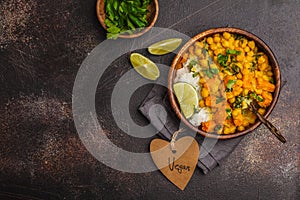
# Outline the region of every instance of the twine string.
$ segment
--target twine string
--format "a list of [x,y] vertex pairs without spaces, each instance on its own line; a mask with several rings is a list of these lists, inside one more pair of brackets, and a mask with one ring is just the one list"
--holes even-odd
[[174,132],[173,136],[172,136],[170,144],[171,148],[171,151],[174,153],[176,153],[176,149],[175,144],[176,139],[179,133],[183,132],[184,129],[182,128]]

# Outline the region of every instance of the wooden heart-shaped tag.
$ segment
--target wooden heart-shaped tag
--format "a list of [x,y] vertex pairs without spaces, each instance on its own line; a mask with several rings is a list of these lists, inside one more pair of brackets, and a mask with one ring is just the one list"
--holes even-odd
[[194,138],[189,136],[186,136],[181,138],[175,142],[176,152],[172,151],[171,144],[167,141],[160,139],[155,139],[151,141],[150,148],[150,152],[153,160],[155,164],[165,176],[168,179],[175,185],[183,191],[190,180],[193,174],[197,164],[199,155],[199,147],[197,142]]

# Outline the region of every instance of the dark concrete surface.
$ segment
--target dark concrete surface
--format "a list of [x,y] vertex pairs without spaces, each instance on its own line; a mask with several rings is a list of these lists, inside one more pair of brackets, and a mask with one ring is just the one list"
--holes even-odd
[[[181,191],[167,181],[159,171],[141,174],[132,174],[113,170],[92,157],[82,144],[77,134],[72,117],[72,109],[71,105],[73,84],[80,65],[90,51],[105,39],[105,33],[97,20],[95,13],[95,0],[42,1],[38,0],[0,0],[0,166],[0,199],[299,199],[299,137],[300,93],[299,88],[300,57],[299,53],[300,45],[299,35],[300,31],[300,1],[276,0],[259,1],[255,0],[244,1],[228,0],[224,1],[196,0],[160,0],[160,13],[156,26],[174,29],[191,36],[210,28],[225,26],[239,27],[257,35],[272,48],[280,64],[283,80],[287,81],[283,88],[277,105],[269,118],[284,134],[288,142],[283,145],[262,126],[245,137],[235,151],[218,168],[204,176],[198,168],[185,191]],[[122,148],[134,151],[147,151],[151,138],[140,140],[128,136],[110,122],[112,118],[107,112],[113,84],[129,67],[127,59],[120,59],[112,67],[116,72],[113,79],[102,78],[99,84],[96,101],[99,118],[104,120],[104,128],[113,142]],[[132,98],[131,113],[136,122],[140,124],[148,124],[145,120],[135,109],[152,86],[148,86],[138,90]],[[171,62],[173,56],[166,56],[165,62]]]

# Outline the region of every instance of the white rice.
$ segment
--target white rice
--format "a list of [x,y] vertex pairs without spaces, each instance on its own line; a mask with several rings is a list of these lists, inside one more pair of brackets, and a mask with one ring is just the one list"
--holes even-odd
[[191,118],[188,119],[191,124],[195,126],[200,126],[201,124],[201,122],[206,122],[210,120],[210,112],[208,108],[200,108],[198,112],[194,113]]
[[199,76],[193,77],[193,75],[194,73],[189,70],[188,66],[191,60],[189,58],[182,68],[177,70],[175,80],[174,78],[174,83],[181,82],[189,83],[191,85],[195,88],[198,93],[199,93],[200,89],[199,82]]

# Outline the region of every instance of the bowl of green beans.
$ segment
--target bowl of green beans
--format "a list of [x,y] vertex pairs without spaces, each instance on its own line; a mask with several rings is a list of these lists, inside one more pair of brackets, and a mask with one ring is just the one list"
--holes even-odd
[[158,13],[159,9],[158,4],[158,0],[97,0],[96,10],[98,19],[100,22],[103,28],[107,31],[106,35],[107,39],[126,38],[131,38],[138,37],[142,35],[151,29],[154,25],[158,17]]

